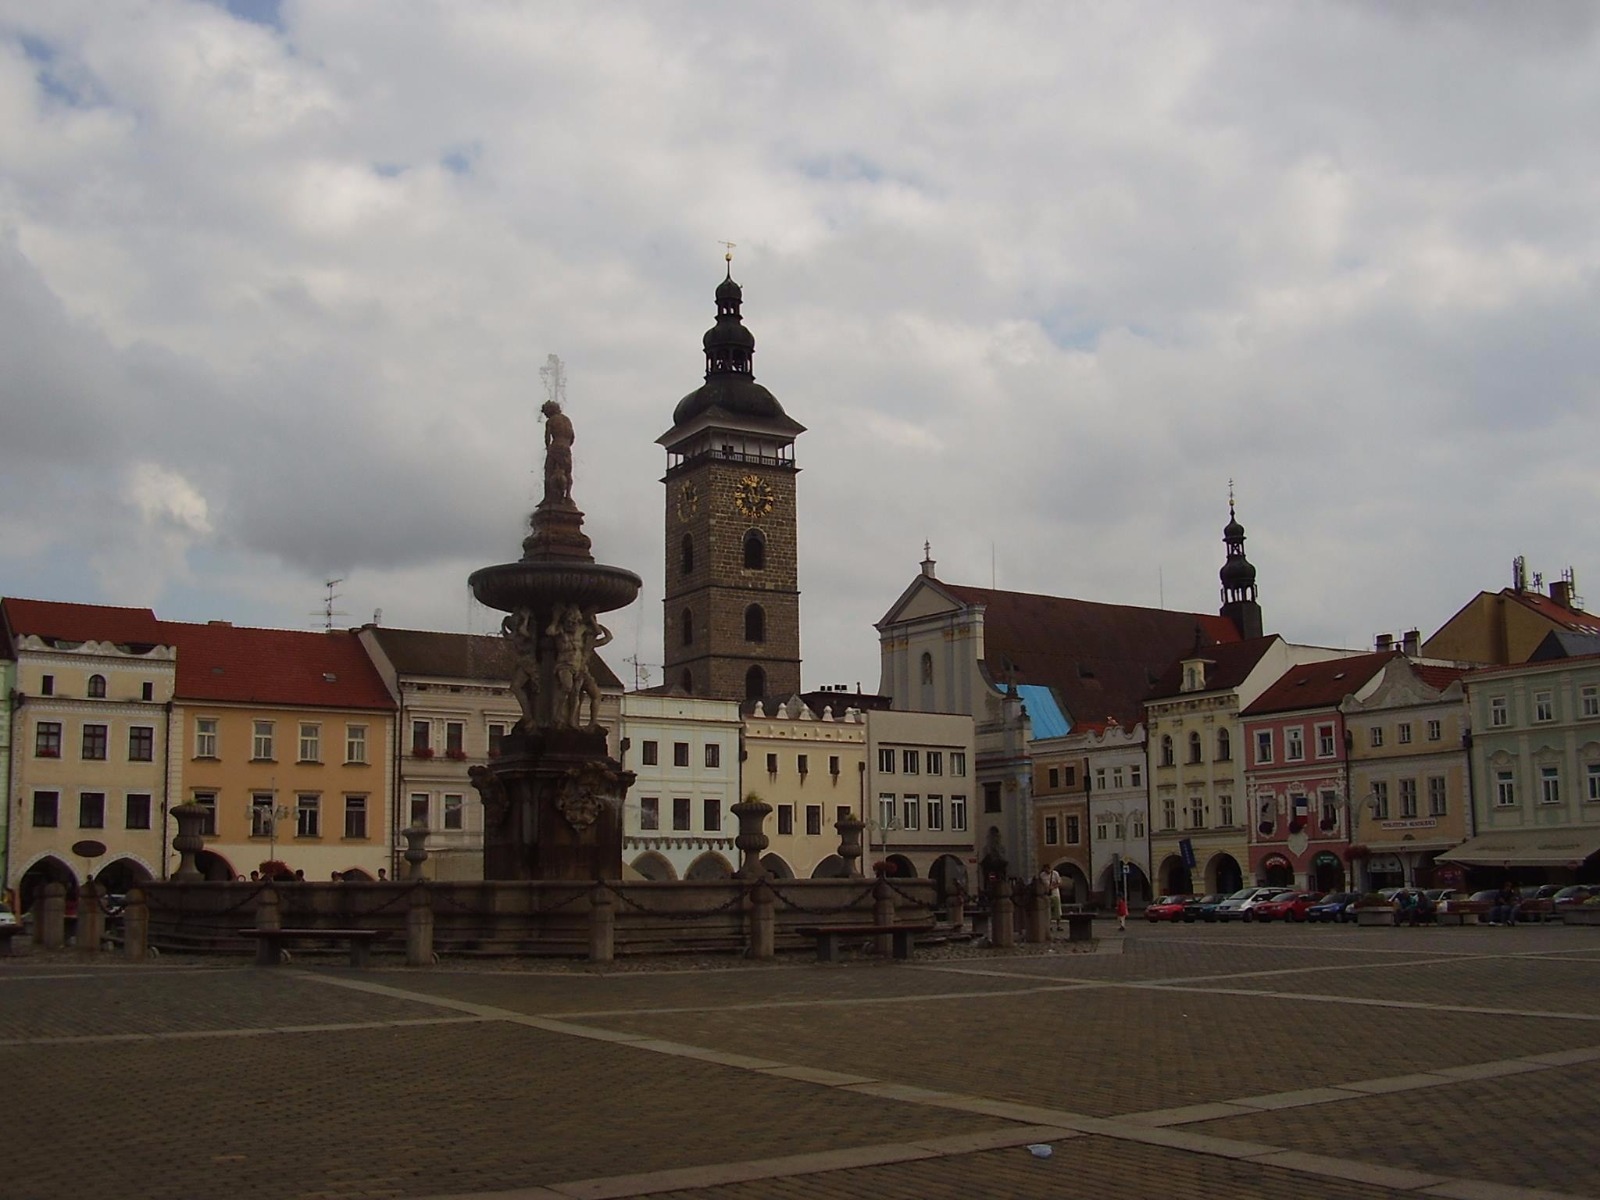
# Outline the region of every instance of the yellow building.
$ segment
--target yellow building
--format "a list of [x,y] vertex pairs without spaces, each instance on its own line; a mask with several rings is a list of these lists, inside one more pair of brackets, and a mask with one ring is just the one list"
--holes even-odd
[[178,648],[177,689],[173,715],[174,799],[211,809],[205,848],[196,863],[211,880],[244,876],[273,859],[310,880],[327,880],[339,873],[369,878],[395,870],[396,814],[392,785],[394,702],[356,635],[341,631],[318,633],[246,628],[216,621],[205,625],[165,624]]
[[1421,654],[1428,658],[1458,662],[1506,665],[1524,663],[1550,632],[1600,634],[1600,618],[1583,611],[1570,576],[1551,583],[1548,596],[1539,589],[1537,576],[1530,584],[1521,558],[1516,561],[1513,586],[1494,593],[1480,592],[1421,645]]
[[842,871],[836,822],[847,813],[863,816],[866,796],[866,725],[859,710],[848,709],[838,718],[828,711],[821,718],[797,696],[778,706],[770,717],[758,701],[744,720],[744,757],[741,780],[741,796],[754,792],[774,809],[765,826],[770,843],[762,859],[776,878],[805,878],[837,875]]

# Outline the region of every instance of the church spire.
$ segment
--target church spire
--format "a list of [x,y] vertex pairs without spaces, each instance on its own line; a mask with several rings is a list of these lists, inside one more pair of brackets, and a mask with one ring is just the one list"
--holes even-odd
[[727,266],[725,280],[716,288],[716,324],[702,337],[706,360],[706,379],[710,381],[715,374],[731,374],[753,377],[754,335],[742,324],[742,288],[731,276],[731,250],[724,255]]
[[1246,538],[1245,529],[1236,516],[1233,481],[1229,480],[1229,521],[1223,532],[1226,549],[1225,561],[1219,573],[1222,600],[1221,615],[1232,620],[1244,638],[1262,636],[1262,614],[1257,598],[1256,570],[1245,555],[1244,544]]

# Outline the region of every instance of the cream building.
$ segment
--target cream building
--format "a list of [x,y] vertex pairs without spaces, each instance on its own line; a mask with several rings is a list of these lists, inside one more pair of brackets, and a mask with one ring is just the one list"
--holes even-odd
[[826,707],[821,717],[795,695],[766,715],[764,701],[750,703],[744,721],[744,757],[741,776],[741,796],[753,793],[774,808],[764,827],[770,841],[763,862],[775,878],[803,878],[838,875],[843,869],[835,823],[848,813],[862,819],[867,794],[866,723],[858,709],[848,708],[839,716]]
[[958,885],[970,895],[975,881],[976,855],[973,827],[972,765],[975,759],[974,721],[968,715],[875,710],[864,712],[866,727],[867,871],[879,860],[894,865],[896,875],[934,879],[941,897]]
[[729,876],[738,868],[737,821],[731,808],[739,799],[741,714],[736,701],[651,692],[634,692],[621,696],[619,729],[622,765],[637,776],[623,803],[623,858],[625,874],[654,880],[711,879]]

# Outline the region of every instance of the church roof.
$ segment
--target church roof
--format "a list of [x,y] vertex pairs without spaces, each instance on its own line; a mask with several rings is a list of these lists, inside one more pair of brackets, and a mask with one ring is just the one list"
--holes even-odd
[[1261,659],[1278,639],[1278,634],[1260,637],[1202,648],[1198,651],[1184,650],[1174,657],[1149,692],[1147,699],[1165,699],[1181,694],[1183,679],[1183,659],[1201,656],[1207,663],[1204,692],[1229,690],[1243,685]]

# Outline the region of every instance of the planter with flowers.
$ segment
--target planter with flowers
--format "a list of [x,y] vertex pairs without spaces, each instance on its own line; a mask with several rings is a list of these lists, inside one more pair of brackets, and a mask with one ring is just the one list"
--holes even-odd
[[1566,925],[1600,925],[1600,894],[1596,894],[1582,903],[1562,908],[1562,923]]
[[1353,906],[1357,925],[1391,926],[1395,924],[1396,911],[1394,905],[1377,892],[1369,892],[1358,899]]
[[412,752],[413,757],[426,760],[434,758],[434,752],[431,747],[423,746],[414,746]]
[[465,750],[458,748],[447,749],[446,754],[446,758],[456,761],[463,761],[466,757]]

